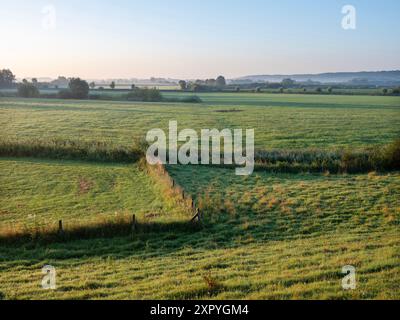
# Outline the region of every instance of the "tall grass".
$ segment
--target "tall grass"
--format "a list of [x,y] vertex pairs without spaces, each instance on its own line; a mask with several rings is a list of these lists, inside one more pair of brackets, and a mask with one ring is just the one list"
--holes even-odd
[[131,147],[121,146],[116,146],[107,142],[95,141],[78,141],[72,140],[50,139],[43,140],[35,139],[29,139],[16,141],[4,138],[0,138],[0,156],[7,157],[26,157],[45,158],[61,160],[75,160],[88,161],[111,162],[131,163],[139,160],[143,154],[140,143],[133,144]]
[[[255,157],[255,170],[285,173],[316,172],[345,173],[367,173],[371,171],[378,171],[383,172],[387,171],[400,170],[400,138],[390,144],[380,147],[373,147],[356,150],[347,149],[330,151],[314,149],[294,150],[283,150],[257,151]],[[148,145],[144,140],[133,143],[131,147],[121,146],[99,141],[82,141],[51,139],[44,140],[32,139],[16,141],[0,138],[0,156],[7,157],[29,157],[67,160],[131,163],[136,162],[143,158]],[[232,167],[236,165],[220,165],[224,167]],[[158,169],[163,172],[166,170]]]
[[265,170],[275,172],[291,173],[304,172],[323,172],[328,171],[331,173],[363,173],[373,171],[388,171],[400,169],[400,138],[390,144],[380,147],[372,147],[354,151],[350,149],[333,151],[324,151],[312,149],[308,150],[287,150],[261,151],[257,152],[255,170]]
[[197,209],[196,205],[192,196],[185,192],[185,191],[169,174],[165,166],[161,164],[152,166],[148,164],[146,160],[142,158],[139,163],[142,169],[146,171],[154,180],[155,183],[161,186],[162,193],[164,198],[170,201],[174,207],[179,207],[182,212],[190,218],[196,213]]

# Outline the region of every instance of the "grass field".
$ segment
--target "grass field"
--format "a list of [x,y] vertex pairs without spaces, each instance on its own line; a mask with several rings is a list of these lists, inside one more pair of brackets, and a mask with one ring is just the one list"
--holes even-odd
[[[201,94],[202,104],[135,103],[46,100],[0,99],[0,128],[2,138],[19,139],[34,138],[38,139],[55,138],[81,140],[111,141],[116,144],[131,145],[133,141],[144,137],[147,131],[153,128],[168,128],[168,120],[178,120],[178,129],[191,128],[197,130],[205,128],[255,128],[256,147],[260,149],[275,148],[316,148],[329,149],[343,147],[354,148],[390,142],[399,136],[400,108],[400,97],[339,96],[319,96],[259,94],[241,94]],[[220,112],[234,110],[240,112]]]
[[[195,199],[204,214],[203,227],[195,230],[186,229],[151,230],[129,236],[41,243],[25,242],[0,246],[0,299],[316,299],[400,299],[400,172],[355,174],[275,174],[268,172],[257,172],[248,177],[237,177],[231,169],[196,166],[167,166],[168,171],[178,184]],[[332,149],[365,147],[385,144],[400,136],[400,98],[394,97],[298,95],[201,93],[202,104],[138,103],[20,99],[0,98],[0,130],[2,138],[16,142],[28,139],[46,140],[52,138],[109,142],[116,145],[130,145],[152,128],[167,128],[168,120],[178,120],[179,128],[255,128],[257,149],[311,148]],[[126,164],[18,158],[0,158],[0,228],[20,224],[24,225],[43,224],[61,219],[73,222],[83,222],[103,216],[137,213],[140,219],[146,219],[146,215],[162,223],[187,219],[167,196],[163,187],[136,164]],[[41,288],[41,268],[49,263],[57,269],[57,291],[48,291]],[[354,265],[357,271],[357,290],[346,291],[341,288],[342,268],[346,265]]]
[[[398,227],[400,205],[398,195],[400,186],[398,174],[323,177],[319,175],[276,175],[264,174],[243,180],[234,176],[231,170],[215,169],[219,172],[196,168],[174,168],[171,172],[195,194],[208,189],[207,178],[218,176],[212,183],[214,192],[209,195],[225,199],[225,208],[236,208],[228,212],[217,209],[211,213],[208,207],[204,229],[194,232],[172,232],[150,233],[130,238],[97,239],[39,246],[28,245],[1,248],[2,257],[0,279],[2,293],[5,298],[144,299],[215,299],[293,299],[300,298],[347,299],[400,298],[399,281],[400,237]],[[40,289],[41,267],[46,264],[55,265],[58,273],[58,288],[54,293]],[[344,291],[341,287],[341,267],[350,264],[357,268],[358,290]],[[200,178],[201,182],[191,183],[194,174]]]
[[67,226],[77,220],[83,223],[93,220],[113,218],[117,219],[122,216],[130,216],[134,214],[141,220],[170,221],[181,218],[163,197],[160,187],[154,184],[153,180],[135,164],[126,165],[74,162],[62,162],[25,159],[2,159],[0,163],[0,191],[2,196],[0,200],[0,228],[9,228],[13,226],[22,226],[27,227],[57,224],[59,220],[63,220]]

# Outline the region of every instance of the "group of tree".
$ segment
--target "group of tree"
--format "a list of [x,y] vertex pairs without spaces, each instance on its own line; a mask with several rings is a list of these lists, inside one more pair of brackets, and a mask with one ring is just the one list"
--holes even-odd
[[215,79],[197,80],[193,82],[187,82],[183,80],[180,80],[178,84],[179,84],[180,89],[184,91],[195,91],[193,92],[202,91],[215,91],[220,90],[226,87],[227,83],[225,77],[221,76],[219,76]]
[[66,99],[87,99],[89,95],[89,85],[86,81],[79,78],[70,78],[69,81],[68,85],[68,89],[61,90],[58,94],[59,98]]
[[16,79],[14,74],[8,69],[3,69],[1,70],[0,71],[0,88],[10,88],[13,86],[15,79]]
[[19,97],[28,98],[34,98],[39,97],[40,94],[37,85],[37,81],[36,79],[32,79],[32,82],[27,81],[29,80],[23,79],[22,83],[18,85],[17,92]]
[[134,101],[153,102],[157,102],[162,101],[163,98],[159,90],[155,88],[141,88],[134,86],[133,86],[131,91],[127,94],[126,99],[130,101]]

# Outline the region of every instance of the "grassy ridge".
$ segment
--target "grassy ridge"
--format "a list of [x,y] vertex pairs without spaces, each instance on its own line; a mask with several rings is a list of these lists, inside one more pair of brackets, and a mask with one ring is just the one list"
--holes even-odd
[[32,139],[25,139],[16,141],[0,138],[0,157],[27,157],[44,158],[62,160],[75,160],[84,161],[105,162],[132,163],[136,162],[143,156],[143,152],[140,146],[134,144],[130,147],[113,145],[107,142],[95,141],[84,141],[80,140],[76,141],[71,140],[49,139],[44,140]]

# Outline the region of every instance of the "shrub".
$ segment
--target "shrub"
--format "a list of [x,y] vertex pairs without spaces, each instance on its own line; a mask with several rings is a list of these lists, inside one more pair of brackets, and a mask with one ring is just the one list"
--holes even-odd
[[39,97],[39,91],[37,88],[37,87],[30,83],[23,83],[18,86],[18,95],[19,97],[28,98],[32,98]]
[[160,91],[155,88],[151,89],[145,88],[144,89],[138,88],[134,88],[134,90],[133,90],[127,94],[126,99],[130,101],[134,101],[153,102],[157,102],[162,101],[162,97]]
[[58,98],[63,99],[71,99],[73,98],[70,90],[66,89],[62,89],[64,90],[60,90],[58,94]]
[[201,98],[195,95],[190,96],[184,97],[178,100],[180,101],[177,102],[192,103],[200,103],[202,102]]
[[79,99],[87,99],[88,97],[89,91],[89,87],[88,83],[84,80],[81,80],[80,78],[71,78],[69,82],[69,88],[72,98]]
[[400,139],[397,139],[392,143],[384,148],[382,152],[382,156],[386,169],[396,170],[400,169]]

